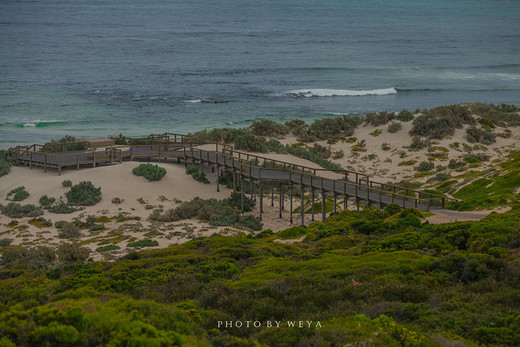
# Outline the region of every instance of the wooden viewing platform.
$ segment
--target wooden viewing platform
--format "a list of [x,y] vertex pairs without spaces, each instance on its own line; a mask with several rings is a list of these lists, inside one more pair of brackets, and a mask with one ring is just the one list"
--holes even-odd
[[[88,142],[80,142],[86,149],[66,152],[62,151],[54,152],[49,151],[48,145],[18,146],[10,149],[15,155],[18,163],[27,165],[31,168],[35,166],[43,167],[45,173],[48,168],[57,168],[60,175],[63,168],[74,167],[78,170],[83,166],[95,167],[100,164],[109,164],[120,163],[126,159],[132,160],[142,158],[159,160],[177,159],[177,163],[207,166],[217,170],[218,176],[227,171],[232,173],[234,189],[242,191],[242,209],[244,209],[244,182],[251,183],[251,195],[255,200],[257,193],[261,197],[259,203],[260,218],[262,218],[263,208],[264,184],[271,184],[271,205],[274,205],[274,186],[279,185],[279,202],[280,218],[284,209],[284,187],[290,198],[290,218],[291,224],[293,219],[293,191],[295,187],[301,190],[301,221],[303,226],[304,218],[304,192],[310,193],[312,206],[312,220],[314,220],[314,205],[316,195],[321,195],[322,203],[322,219],[326,219],[326,197],[334,198],[334,212],[336,212],[337,200],[343,198],[345,209],[349,200],[353,201],[359,210],[360,202],[369,207],[375,205],[381,208],[391,203],[396,203],[404,208],[413,207],[423,210],[444,208],[447,200],[457,200],[446,197],[374,181],[366,174],[350,170],[338,170],[318,169],[290,163],[252,154],[234,150],[232,146],[218,143],[199,143],[197,138],[179,134],[166,133],[164,134],[152,134],[146,138],[136,139],[127,139],[124,144],[116,144],[103,148],[88,148]],[[325,178],[322,173],[332,173],[341,175],[341,179]],[[214,150],[198,148],[202,145],[216,146]],[[62,144],[52,145],[64,148]],[[219,184],[217,179],[217,190],[219,190]]]

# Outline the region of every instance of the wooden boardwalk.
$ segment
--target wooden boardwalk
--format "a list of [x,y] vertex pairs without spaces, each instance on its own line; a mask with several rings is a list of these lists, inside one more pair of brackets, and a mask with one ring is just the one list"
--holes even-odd
[[[120,163],[124,160],[144,159],[161,161],[175,159],[180,163],[210,167],[219,175],[227,171],[232,173],[234,189],[242,191],[242,209],[244,200],[243,182],[251,183],[251,194],[254,199],[259,194],[259,212],[262,219],[264,187],[267,183],[271,188],[271,204],[274,204],[274,187],[278,185],[280,218],[284,209],[285,192],[289,195],[291,206],[295,187],[301,192],[301,209],[300,217],[303,225],[304,219],[304,196],[307,192],[311,198],[312,221],[314,220],[315,202],[317,196],[321,196],[322,208],[322,219],[326,219],[326,197],[334,198],[334,210],[335,212],[338,199],[343,200],[345,209],[349,200],[355,203],[358,209],[361,203],[369,207],[374,205],[381,208],[391,203],[396,203],[403,207],[413,207],[423,210],[445,208],[445,203],[449,198],[393,185],[372,181],[366,174],[349,170],[336,170],[318,169],[276,160],[265,157],[234,150],[232,146],[215,143],[209,144],[215,149],[202,149],[195,138],[177,134],[162,134],[160,135],[151,135],[141,141],[148,140],[149,144],[140,144],[137,140],[132,143],[107,147],[103,149],[94,149],[66,152],[46,152],[44,146],[36,145],[28,146],[19,146],[10,150],[15,152],[18,162],[25,165],[43,167],[45,172],[49,168],[56,168],[60,175],[63,168],[72,167],[78,170],[85,166],[94,167],[101,164],[111,164]],[[341,178],[335,179],[330,177],[332,173]],[[292,224],[293,212],[290,208],[290,219]]]

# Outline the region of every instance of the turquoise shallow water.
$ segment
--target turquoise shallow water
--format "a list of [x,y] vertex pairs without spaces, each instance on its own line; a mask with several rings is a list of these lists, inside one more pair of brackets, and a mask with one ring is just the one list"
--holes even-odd
[[15,144],[41,142],[67,134],[82,137],[97,137],[112,134],[143,135],[155,132],[185,132],[221,126],[245,126],[259,118],[282,120],[297,118],[308,120],[340,114],[361,114],[370,111],[425,108],[460,102],[483,102],[520,104],[520,3],[516,1],[392,1],[258,1],[242,0],[170,1],[150,0],[146,2],[132,0],[100,1],[23,1],[5,0],[0,3],[0,148],[6,148]]

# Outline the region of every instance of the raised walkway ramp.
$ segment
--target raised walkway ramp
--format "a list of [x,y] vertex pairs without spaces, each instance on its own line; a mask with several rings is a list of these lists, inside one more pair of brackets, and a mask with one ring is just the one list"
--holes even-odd
[[[304,223],[304,193],[310,194],[312,203],[312,216],[314,221],[314,202],[317,195],[322,197],[322,219],[325,219],[326,197],[334,198],[334,209],[336,210],[337,200],[342,198],[345,208],[349,200],[355,203],[358,208],[362,204],[370,207],[374,205],[381,208],[391,203],[396,203],[404,208],[413,207],[423,210],[432,210],[445,207],[445,203],[449,198],[389,184],[372,181],[366,174],[349,170],[336,170],[318,169],[290,163],[234,150],[232,146],[215,143],[211,144],[198,144],[194,138],[178,134],[153,135],[152,141],[148,136],[149,144],[133,143],[112,146],[102,149],[98,148],[66,152],[48,152],[44,146],[36,145],[12,148],[19,163],[32,167],[37,166],[43,167],[45,172],[49,168],[57,168],[60,175],[63,168],[73,167],[78,170],[85,166],[94,167],[101,164],[111,164],[120,163],[124,160],[144,159],[157,161],[176,159],[178,163],[206,166],[217,171],[217,176],[226,171],[233,173],[233,188],[241,191],[244,198],[244,189],[239,189],[245,181],[251,184],[251,196],[256,199],[256,195],[264,197],[264,185],[268,183],[271,188],[271,203],[273,204],[274,186],[278,186],[279,193],[280,217],[284,206],[284,193],[288,192],[292,206],[294,188],[301,190],[301,219]],[[261,219],[263,211],[263,197],[259,203]],[[214,147],[203,150],[202,145]],[[341,178],[329,178],[333,175]],[[217,191],[220,186],[217,181]],[[292,208],[290,212],[292,221]],[[171,135],[176,135],[172,140]]]

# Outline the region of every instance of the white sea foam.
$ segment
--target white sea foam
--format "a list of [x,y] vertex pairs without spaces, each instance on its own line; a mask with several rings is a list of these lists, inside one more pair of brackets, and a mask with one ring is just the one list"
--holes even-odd
[[308,97],[320,97],[343,96],[359,96],[378,95],[382,95],[397,94],[397,89],[393,88],[378,89],[374,90],[352,90],[344,89],[346,90],[330,89],[308,89],[294,90],[286,92],[285,94],[290,95]]
[[27,122],[29,123],[25,123],[24,122],[23,127],[36,127],[36,125],[37,124],[33,123]]
[[202,103],[202,100],[200,99],[193,99],[191,100],[186,100],[183,102],[190,103]]

